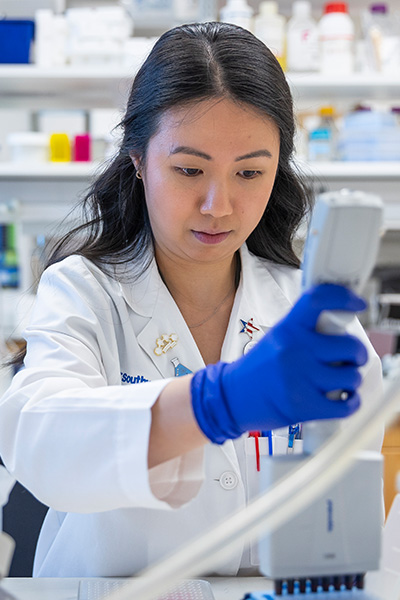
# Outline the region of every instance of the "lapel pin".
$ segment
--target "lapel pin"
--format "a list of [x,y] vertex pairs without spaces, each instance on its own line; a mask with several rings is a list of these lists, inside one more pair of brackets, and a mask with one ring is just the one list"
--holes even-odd
[[242,328],[239,333],[245,333],[249,335],[250,339],[252,339],[255,332],[260,330],[253,322],[253,318],[252,318],[247,321],[240,319],[241,325],[242,323]]
[[180,377],[192,373],[192,371],[180,363],[179,359],[174,357],[171,361],[174,366],[174,371],[175,369],[174,376],[176,377]]
[[160,356],[176,346],[178,342],[178,338],[177,334],[173,333],[169,335],[165,334],[162,334],[161,337],[157,338],[156,342],[156,346],[153,352],[158,356]]

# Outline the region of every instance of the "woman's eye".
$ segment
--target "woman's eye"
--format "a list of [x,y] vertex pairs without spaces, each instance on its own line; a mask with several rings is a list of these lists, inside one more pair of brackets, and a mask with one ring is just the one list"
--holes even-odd
[[253,179],[259,175],[261,174],[261,172],[256,170],[244,170],[239,173],[242,178],[247,179]]
[[190,177],[194,177],[202,172],[200,171],[202,170],[195,168],[181,168],[181,167],[177,169],[177,170],[185,175],[185,176]]

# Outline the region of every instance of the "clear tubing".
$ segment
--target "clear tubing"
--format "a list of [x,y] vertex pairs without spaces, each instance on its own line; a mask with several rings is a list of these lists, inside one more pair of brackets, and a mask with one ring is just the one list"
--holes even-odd
[[379,405],[372,404],[359,410],[351,419],[351,424],[340,431],[333,437],[314,455],[307,459],[302,466],[294,469],[246,507],[231,516],[207,533],[197,538],[163,560],[133,577],[131,581],[108,596],[108,600],[150,600],[163,594],[181,579],[197,576],[213,570],[216,564],[229,554],[235,546],[250,541],[257,536],[275,530],[319,497],[326,489],[337,481],[351,465],[355,453],[366,446],[395,415],[395,411],[400,409],[400,368],[386,383],[382,401]]

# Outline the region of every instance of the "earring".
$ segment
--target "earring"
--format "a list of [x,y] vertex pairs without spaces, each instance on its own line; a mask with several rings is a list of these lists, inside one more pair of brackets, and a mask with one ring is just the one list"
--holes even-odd
[[142,177],[140,171],[137,171],[136,174],[136,178],[140,180],[142,179]]

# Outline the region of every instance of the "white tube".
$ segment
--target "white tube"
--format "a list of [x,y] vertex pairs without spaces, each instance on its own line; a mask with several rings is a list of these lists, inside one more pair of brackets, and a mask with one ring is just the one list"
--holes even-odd
[[360,409],[351,420],[351,425],[341,430],[322,447],[316,455],[312,456],[299,468],[295,469],[246,507],[224,521],[209,532],[194,540],[157,564],[138,574],[126,585],[109,595],[108,600],[150,600],[164,593],[181,579],[200,575],[213,570],[215,564],[229,554],[236,545],[246,542],[268,531],[273,531],[306,507],[309,503],[313,502],[350,467],[355,453],[367,445],[400,406],[400,371],[386,382],[385,391],[380,406],[373,405]]

